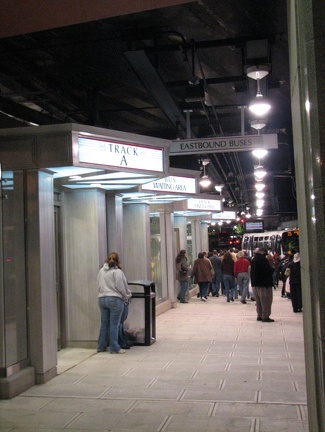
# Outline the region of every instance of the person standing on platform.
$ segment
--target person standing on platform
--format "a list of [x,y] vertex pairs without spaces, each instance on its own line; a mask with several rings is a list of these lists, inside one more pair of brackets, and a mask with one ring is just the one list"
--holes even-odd
[[302,312],[302,299],[301,278],[300,257],[300,253],[295,253],[292,261],[289,266],[290,270],[290,296],[294,313]]
[[176,263],[176,278],[179,282],[180,286],[180,290],[179,294],[177,298],[180,302],[181,303],[188,303],[188,301],[186,301],[186,295],[188,288],[188,281],[189,277],[188,273],[190,269],[186,255],[186,250],[180,250],[179,254],[177,256],[175,261]]
[[202,301],[206,302],[208,293],[209,284],[212,280],[212,272],[213,270],[212,265],[209,259],[205,258],[204,253],[200,252],[197,259],[194,261],[191,276],[195,279],[195,283],[199,284],[200,296]]
[[235,263],[230,252],[226,252],[224,256],[223,256],[221,268],[222,272],[222,279],[224,284],[226,297],[227,297],[227,302],[234,301],[235,297],[236,283],[235,284],[234,269],[234,265]]
[[125,350],[120,347],[118,340],[121,321],[125,303],[128,303],[132,295],[129,289],[126,277],[123,272],[119,267],[119,257],[117,253],[113,252],[109,254],[102,268],[99,270],[97,278],[98,292],[98,301],[101,317],[101,325],[99,334],[97,351],[100,352],[106,351],[108,338],[109,333],[109,348],[111,354],[124,354]]
[[251,282],[256,302],[257,321],[268,322],[274,322],[274,320],[270,318],[273,299],[273,276],[273,269],[270,265],[266,257],[267,253],[266,249],[260,247],[257,251],[251,263]]
[[244,257],[244,252],[240,251],[237,255],[237,261],[235,262],[234,269],[234,275],[237,281],[240,294],[241,294],[241,301],[243,304],[247,304],[246,299],[248,294],[249,284],[249,280],[250,262],[245,258]]
[[212,265],[214,272],[214,274],[212,278],[212,296],[219,297],[219,293],[222,276],[221,265],[222,261],[221,257],[218,256],[218,251],[213,249],[212,256],[209,258]]

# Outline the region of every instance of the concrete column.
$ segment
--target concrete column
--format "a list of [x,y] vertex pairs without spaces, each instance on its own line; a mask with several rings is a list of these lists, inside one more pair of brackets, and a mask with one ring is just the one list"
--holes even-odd
[[118,253],[121,259],[124,255],[123,244],[123,238],[122,234],[123,230],[123,202],[120,196],[115,195],[106,197],[107,207],[107,223],[108,249],[108,253],[113,251]]
[[54,200],[52,175],[40,172],[27,172],[27,268],[29,307],[29,337],[31,365],[34,367],[36,375],[36,383],[43,383],[56,376],[57,352],[57,330],[56,285],[55,260],[54,221]]
[[325,29],[324,25],[325,19],[324,0],[289,0],[288,5],[290,64],[291,96],[293,121],[294,152],[298,198],[298,217],[300,232],[300,245],[302,277],[305,349],[309,430],[313,432],[325,431],[325,393],[324,389],[325,339],[325,268],[322,264],[324,251],[325,217],[324,201],[325,173],[325,119],[324,115],[325,107]]
[[63,228],[64,279],[66,312],[66,338],[69,347],[95,347],[98,336],[100,320],[97,298],[97,287],[96,283],[98,271],[107,256],[106,206],[105,192],[96,190],[83,190],[64,193],[62,210]]
[[175,222],[175,226],[179,231],[179,248],[180,249],[175,252],[177,253],[182,249],[188,250],[187,249],[187,221],[186,217],[182,216],[175,216],[174,220]]
[[146,279],[151,281],[151,269],[150,246],[150,213],[149,206],[145,204],[130,204],[124,206],[123,215],[123,245],[124,255],[121,257],[123,265],[123,269],[129,281],[140,280]]
[[209,247],[208,228],[208,224],[205,222],[201,221],[200,224],[201,231],[200,234],[201,239],[202,251],[204,251],[209,252]]

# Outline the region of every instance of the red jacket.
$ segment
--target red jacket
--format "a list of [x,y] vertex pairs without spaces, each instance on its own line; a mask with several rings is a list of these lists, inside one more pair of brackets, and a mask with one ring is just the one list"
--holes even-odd
[[236,260],[234,267],[234,274],[237,279],[237,277],[238,273],[242,273],[243,272],[248,273],[248,270],[251,264],[246,258],[242,257]]

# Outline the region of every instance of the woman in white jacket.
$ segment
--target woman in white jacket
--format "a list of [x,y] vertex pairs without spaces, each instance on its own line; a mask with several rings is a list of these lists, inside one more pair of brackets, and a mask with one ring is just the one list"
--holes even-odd
[[103,266],[99,271],[97,279],[98,289],[98,300],[101,317],[101,326],[99,334],[97,351],[100,352],[106,351],[109,330],[109,345],[110,353],[115,354],[124,354],[125,350],[121,348],[118,342],[119,326],[120,326],[121,318],[124,308],[124,304],[129,301],[131,295],[126,278],[123,272],[119,267],[119,257],[117,253],[113,252],[109,254]]

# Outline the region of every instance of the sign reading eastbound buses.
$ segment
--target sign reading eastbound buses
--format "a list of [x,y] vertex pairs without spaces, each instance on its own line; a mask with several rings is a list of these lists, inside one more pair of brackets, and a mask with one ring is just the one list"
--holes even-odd
[[274,149],[278,148],[278,141],[277,134],[264,134],[260,135],[252,135],[228,137],[219,137],[196,139],[176,140],[172,142],[170,149],[170,155],[199,154],[212,153],[219,152],[246,151],[258,149]]

